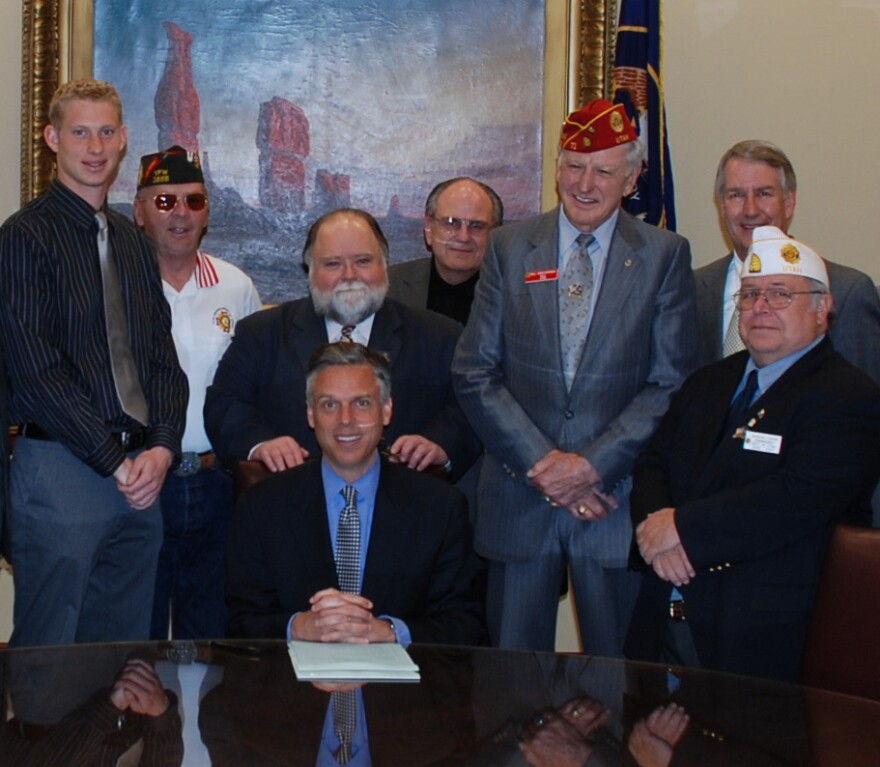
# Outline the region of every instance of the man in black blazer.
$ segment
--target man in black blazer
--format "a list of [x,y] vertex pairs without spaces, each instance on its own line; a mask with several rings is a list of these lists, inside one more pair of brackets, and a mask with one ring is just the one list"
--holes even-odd
[[390,296],[409,307],[433,310],[465,325],[468,320],[481,265],[484,259],[491,231],[503,223],[503,204],[497,193],[487,185],[469,177],[456,177],[437,184],[428,195],[425,206],[424,227],[425,243],[432,256],[403,262],[389,266]]
[[[780,148],[764,140],[744,140],[732,146],[721,158],[716,175],[715,197],[734,252],[695,270],[700,358],[700,365],[706,365],[743,346],[724,344],[734,314],[733,297],[739,286],[739,272],[751,241],[752,231],[759,226],[775,226],[787,232],[794,215],[797,197],[797,178],[790,160]],[[880,385],[880,302],[875,285],[869,276],[855,269],[825,260],[834,302],[833,318],[829,333],[836,350],[849,361],[864,370]],[[730,332],[736,336],[735,323]]]
[[[230,532],[228,602],[230,611],[229,632],[234,636],[342,642],[416,642],[476,644],[482,636],[482,607],[471,591],[474,564],[465,498],[445,482],[379,458],[377,446],[392,415],[390,370],[382,356],[356,343],[340,342],[319,348],[310,362],[307,383],[308,417],[324,457],[262,481],[246,492],[237,506]],[[343,591],[346,575],[341,571],[341,538],[350,506],[342,494],[356,490],[360,562],[360,587]]]
[[825,264],[815,253],[774,226],[755,229],[737,298],[739,330],[747,349],[700,370],[686,381],[650,443],[637,461],[630,506],[635,533],[632,565],[647,567],[624,650],[633,659],[701,666],[734,673],[796,680],[829,534],[833,524],[854,517],[867,518],[871,491],[880,473],[880,390],[869,377],[838,354],[826,334],[833,303]]
[[457,479],[476,459],[482,447],[457,405],[451,384],[450,365],[460,328],[455,322],[431,312],[414,310],[386,298],[388,243],[376,220],[365,211],[341,208],[318,219],[309,231],[302,258],[309,269],[309,298],[288,302],[246,318],[236,326],[236,336],[220,362],[212,385],[208,388],[204,413],[207,433],[220,460],[229,468],[244,459],[261,460],[273,472],[299,465],[308,457],[317,455],[319,448],[305,418],[305,380],[308,358],[320,345],[346,336],[390,357],[397,412],[385,435],[393,459],[421,471],[431,465],[444,466]]

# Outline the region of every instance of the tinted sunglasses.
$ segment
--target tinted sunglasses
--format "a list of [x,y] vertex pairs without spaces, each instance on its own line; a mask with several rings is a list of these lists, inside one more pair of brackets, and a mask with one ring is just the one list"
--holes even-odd
[[155,195],[151,198],[157,210],[164,212],[171,212],[176,208],[178,201],[182,201],[189,210],[197,212],[202,210],[206,207],[208,200],[207,194],[201,193],[193,193],[181,196],[174,194],[167,193]]

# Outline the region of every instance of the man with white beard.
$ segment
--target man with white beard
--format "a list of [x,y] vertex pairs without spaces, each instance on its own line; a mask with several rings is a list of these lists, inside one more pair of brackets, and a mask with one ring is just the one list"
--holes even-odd
[[261,460],[273,473],[291,468],[320,452],[305,415],[305,381],[309,356],[322,344],[348,339],[385,353],[390,358],[395,407],[392,422],[384,431],[388,458],[422,471],[430,466],[445,467],[453,480],[459,478],[480,453],[480,444],[458,407],[451,385],[450,365],[460,328],[454,321],[431,312],[412,309],[388,298],[388,243],[376,220],[365,211],[345,208],[323,215],[310,228],[302,256],[309,273],[309,298],[288,302],[242,320],[207,392],[204,415],[207,432],[218,457],[229,468],[244,459]]

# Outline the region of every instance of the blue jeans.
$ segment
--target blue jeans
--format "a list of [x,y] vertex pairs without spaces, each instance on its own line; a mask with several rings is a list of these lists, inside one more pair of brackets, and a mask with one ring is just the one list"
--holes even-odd
[[143,640],[148,639],[156,564],[162,536],[162,520],[158,505],[139,511],[131,509],[112,478],[101,477],[60,443],[18,438],[11,466],[10,555],[14,570],[14,629],[9,644],[16,647],[81,642]]
[[160,496],[164,526],[164,539],[159,557],[152,616],[151,639],[167,639],[170,618],[173,638],[178,639],[199,639],[224,637],[226,632],[227,612],[225,602],[226,580],[226,546],[232,507],[232,478],[220,468],[212,468],[190,476],[180,477],[169,472]]

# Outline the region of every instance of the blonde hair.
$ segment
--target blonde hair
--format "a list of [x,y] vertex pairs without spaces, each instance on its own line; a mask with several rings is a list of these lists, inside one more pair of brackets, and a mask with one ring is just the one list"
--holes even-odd
[[75,100],[110,103],[116,110],[119,123],[123,123],[122,103],[117,90],[107,82],[91,79],[79,79],[70,81],[60,86],[54,93],[50,103],[48,116],[51,124],[56,128],[60,128],[65,116],[65,112],[68,102]]

